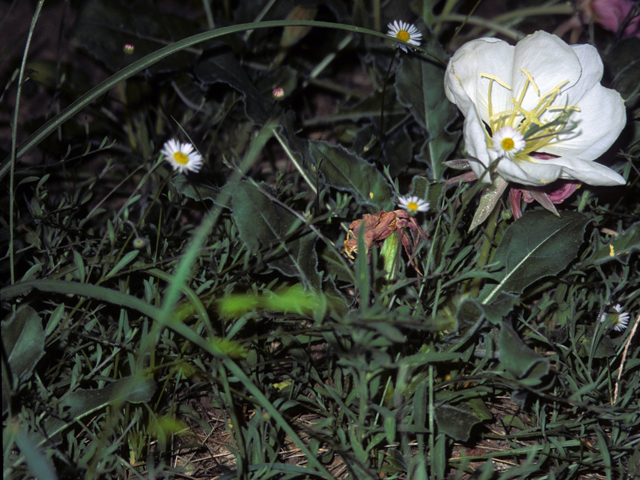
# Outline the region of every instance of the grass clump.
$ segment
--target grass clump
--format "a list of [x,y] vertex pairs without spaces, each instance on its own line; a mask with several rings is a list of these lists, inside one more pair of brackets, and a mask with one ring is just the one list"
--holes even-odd
[[[69,4],[69,11],[54,3],[31,12],[25,4],[7,13],[34,38],[26,54],[7,46],[4,103],[13,120],[5,123],[1,174],[4,190],[2,282],[3,473],[5,478],[193,478],[624,479],[640,477],[639,274],[640,225],[638,167],[637,37],[602,23],[583,28],[571,8],[530,2],[499,16],[496,5],[445,3],[443,10],[402,1],[392,4],[251,2],[228,4],[88,0]],[[625,179],[625,185],[601,187],[583,184],[559,204],[526,185],[506,184],[498,164],[487,165],[488,187],[470,171],[465,118],[444,95],[448,59],[468,41],[495,34],[515,42],[539,29],[596,45],[606,68],[605,84],[623,95],[628,122],[615,146],[599,160]],[[402,33],[386,36],[383,26],[400,18],[415,18],[421,44],[397,45]],[[60,46],[53,62],[43,53],[57,41],[39,26],[54,13],[62,15]],[[525,204],[506,188],[539,201]]]

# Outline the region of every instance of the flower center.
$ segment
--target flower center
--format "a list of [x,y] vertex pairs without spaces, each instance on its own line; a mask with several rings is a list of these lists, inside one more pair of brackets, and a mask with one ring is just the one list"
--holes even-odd
[[[543,151],[544,147],[552,143],[560,143],[560,135],[567,136],[576,126],[575,122],[569,122],[569,118],[574,111],[580,111],[579,106],[563,105],[553,105],[561,90],[570,80],[565,80],[549,91],[541,95],[539,88],[529,72],[521,68],[521,72],[527,77],[521,92],[513,92],[512,87],[496,77],[488,74],[480,73],[480,77],[489,79],[488,96],[488,112],[490,133],[486,136],[492,135],[490,144],[495,151],[514,160],[536,162],[530,153]],[[494,84],[499,88],[506,88],[519,98],[511,97],[513,108],[502,111],[495,111],[493,104],[493,92]],[[527,110],[522,106],[529,87],[533,89],[538,99],[538,103],[532,108]]]
[[397,38],[405,42],[408,42],[410,39],[410,34],[405,30],[400,30],[397,34]]
[[506,138],[502,140],[501,145],[502,149],[506,151],[510,151],[514,148],[515,142],[510,138]]
[[189,161],[189,159],[188,155],[184,154],[185,153],[178,151],[180,152],[175,152],[173,155],[174,160],[179,164],[183,165],[187,165]]
[[415,211],[418,210],[419,207],[417,203],[415,202],[409,202],[407,205],[407,209],[411,211]]
[[522,134],[518,131],[509,126],[504,126],[492,136],[493,145],[492,149],[497,152],[499,156],[505,156],[513,160],[526,146],[526,142]]

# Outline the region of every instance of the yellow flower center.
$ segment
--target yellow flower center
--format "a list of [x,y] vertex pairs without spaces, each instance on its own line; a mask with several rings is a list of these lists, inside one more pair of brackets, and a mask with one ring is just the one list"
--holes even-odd
[[503,150],[507,152],[512,150],[515,146],[515,142],[510,138],[506,138],[502,140],[501,145]]
[[411,211],[415,211],[419,208],[417,203],[415,202],[409,202],[407,205],[407,209]]
[[[527,78],[518,98],[512,97],[513,108],[498,112],[494,111],[492,91],[495,84],[512,92],[512,87],[496,77],[488,74],[480,73],[480,77],[489,79],[488,96],[488,113],[491,133],[486,133],[489,140],[492,134],[504,127],[508,126],[521,133],[525,140],[526,144],[522,150],[514,156],[514,160],[537,161],[528,154],[537,151],[541,151],[547,144],[559,142],[559,134],[566,134],[576,127],[575,122],[570,123],[569,118],[574,111],[580,111],[579,106],[563,105],[552,105],[561,90],[570,80],[565,80],[541,96],[540,91],[531,74],[520,67],[521,71]],[[533,88],[538,98],[538,102],[531,110],[526,110],[522,105],[529,87]],[[502,149],[507,152],[514,148],[514,141],[510,138],[506,138],[501,141]],[[553,115],[546,115],[549,111]]]
[[183,165],[187,165],[189,161],[189,157],[185,153],[178,151],[180,152],[175,152],[173,155],[174,160],[179,164]]
[[405,30],[400,30],[397,34],[397,38],[402,41],[407,42],[410,40],[410,34]]

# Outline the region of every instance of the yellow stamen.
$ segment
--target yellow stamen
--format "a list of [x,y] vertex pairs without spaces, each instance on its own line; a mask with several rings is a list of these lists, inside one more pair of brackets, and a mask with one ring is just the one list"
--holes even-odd
[[502,149],[506,152],[508,152],[514,148],[515,144],[513,140],[514,139],[508,138],[504,138],[501,143]]
[[409,41],[410,39],[410,34],[405,30],[400,30],[397,34],[397,38],[405,42]]
[[187,155],[182,152],[177,152],[173,154],[173,156],[174,160],[178,163],[182,165],[184,165],[188,164],[189,160],[189,159],[188,155]]
[[414,202],[409,202],[407,205],[407,209],[412,211],[417,210],[418,210],[418,204]]
[[[515,156],[514,160],[536,162],[533,158],[528,155],[532,152],[538,151],[550,143],[558,140],[558,136],[571,130],[574,126],[568,125],[569,116],[576,111],[580,111],[579,107],[568,105],[552,105],[560,94],[562,89],[570,80],[565,80],[541,96],[540,90],[531,73],[520,67],[521,72],[526,78],[524,84],[518,93],[517,97],[510,97],[514,108],[496,113],[493,107],[493,82],[512,92],[513,88],[495,76],[484,73],[479,73],[480,78],[487,78],[489,82],[487,93],[487,110],[489,121],[489,132],[485,132],[488,139],[499,130],[508,126],[518,131],[525,138],[526,144],[522,152]],[[537,105],[530,109],[525,109],[523,105],[529,88],[533,89],[538,99]],[[501,148],[506,152],[514,148],[513,139],[505,139],[501,141]],[[547,112],[552,112],[552,118],[543,118]]]
[[511,87],[506,84],[506,83],[494,76],[489,74],[481,73],[478,75],[482,78],[487,78],[494,81],[508,90],[511,90]]

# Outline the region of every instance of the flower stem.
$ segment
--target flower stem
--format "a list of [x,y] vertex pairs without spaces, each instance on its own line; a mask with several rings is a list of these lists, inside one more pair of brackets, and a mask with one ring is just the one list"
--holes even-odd
[[384,106],[385,96],[386,90],[390,75],[391,69],[397,55],[399,48],[396,47],[392,58],[389,64],[385,79],[381,96],[381,100],[380,129],[379,139],[380,143],[380,155],[382,155],[383,148],[384,130]]
[[[481,268],[487,264],[489,260],[492,246],[497,224],[498,216],[500,212],[500,208],[496,206],[491,213],[486,223],[485,237],[481,249],[477,264],[478,268]],[[470,294],[472,298],[477,298],[483,279],[481,278],[476,278],[472,280],[471,285]]]

